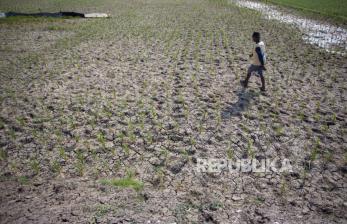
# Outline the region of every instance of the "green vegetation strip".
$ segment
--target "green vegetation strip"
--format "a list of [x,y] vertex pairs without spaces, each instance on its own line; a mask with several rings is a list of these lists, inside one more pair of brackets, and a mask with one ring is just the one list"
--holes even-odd
[[139,191],[143,189],[143,184],[142,182],[137,180],[130,177],[125,177],[127,178],[115,179],[102,179],[100,182],[101,184],[106,185],[115,186],[123,188],[131,188],[135,190],[135,191]]
[[317,13],[334,18],[337,18],[344,21],[347,21],[347,1],[345,0],[263,0],[263,2],[269,3],[273,3],[302,10],[310,12]]

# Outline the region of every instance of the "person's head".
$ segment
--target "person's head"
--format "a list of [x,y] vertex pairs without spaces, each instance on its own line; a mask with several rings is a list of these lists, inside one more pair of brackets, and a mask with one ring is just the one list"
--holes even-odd
[[253,41],[257,43],[260,42],[260,33],[258,32],[254,32],[252,36]]

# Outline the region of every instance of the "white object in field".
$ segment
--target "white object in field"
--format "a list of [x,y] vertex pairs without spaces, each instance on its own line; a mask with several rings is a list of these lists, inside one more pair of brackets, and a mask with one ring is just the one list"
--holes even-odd
[[0,18],[5,18],[6,17],[6,13],[0,12]]
[[88,13],[84,14],[84,17],[87,18],[105,18],[109,17],[109,15],[105,13]]

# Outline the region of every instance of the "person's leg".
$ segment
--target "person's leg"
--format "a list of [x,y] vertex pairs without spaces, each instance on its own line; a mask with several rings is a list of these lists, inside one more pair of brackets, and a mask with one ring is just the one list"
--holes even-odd
[[262,69],[260,69],[259,74],[261,81],[262,85],[260,89],[263,91],[265,91],[266,90],[265,85],[265,80]]
[[243,82],[242,80],[241,83],[243,86],[243,87],[247,88],[249,79],[250,79],[252,71],[253,71],[253,69],[252,64],[248,69],[246,78]]

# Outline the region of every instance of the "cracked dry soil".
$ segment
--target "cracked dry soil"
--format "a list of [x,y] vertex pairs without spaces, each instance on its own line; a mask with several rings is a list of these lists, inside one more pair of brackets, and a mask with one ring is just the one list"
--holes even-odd
[[[261,19],[259,14],[221,1],[176,0],[120,1],[98,0],[99,9],[105,9],[113,17],[105,20],[61,19],[56,20],[24,18],[0,20],[0,67],[0,98],[1,102],[0,125],[0,223],[323,223],[346,223],[347,192],[346,187],[347,156],[346,151],[346,57],[327,53],[302,42],[299,31],[275,22]],[[293,173],[200,173],[196,171],[197,158],[237,159],[235,158],[289,158],[293,163]],[[252,45],[250,35],[255,29],[260,31],[268,47],[267,94],[261,94],[258,89],[260,81],[253,76],[248,89],[243,90],[238,82],[244,77],[249,62],[247,57]],[[139,190],[102,185],[100,179],[123,178],[130,171],[144,186]]]

